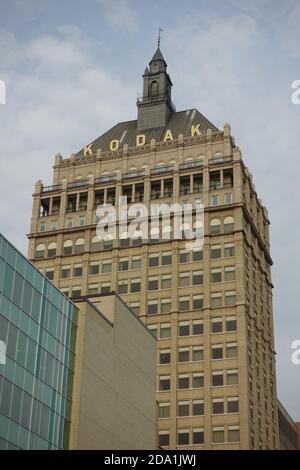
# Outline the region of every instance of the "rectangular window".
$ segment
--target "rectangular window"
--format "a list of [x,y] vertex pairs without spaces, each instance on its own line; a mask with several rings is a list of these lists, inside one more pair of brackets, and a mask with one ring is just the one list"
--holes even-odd
[[96,263],[91,263],[90,266],[90,275],[95,275],[99,274],[100,267],[98,262]]
[[212,385],[215,386],[223,386],[224,381],[223,376],[223,372],[221,371],[216,371],[212,373]]
[[239,426],[228,426],[228,442],[239,442],[240,438],[240,435]]
[[238,354],[237,349],[237,343],[228,343],[226,346],[226,357],[229,358],[236,358]]
[[178,416],[182,417],[185,416],[189,416],[189,401],[179,401],[178,404]]
[[224,414],[224,400],[222,399],[214,399],[212,403],[212,413],[215,414]]
[[195,388],[200,388],[204,387],[204,374],[202,373],[193,373],[192,378],[192,387]]
[[194,320],[192,324],[192,334],[195,335],[202,335],[204,330],[203,323],[203,321],[201,320]]
[[221,282],[222,280],[222,276],[221,269],[212,269],[211,272],[211,281],[212,283]]
[[147,308],[148,315],[155,314],[159,313],[158,312],[158,302],[156,301],[149,301],[148,304],[148,310]]
[[128,290],[128,282],[126,281],[119,281],[118,286],[118,294],[127,294]]
[[235,256],[235,247],[234,243],[229,243],[224,245],[224,257],[230,257]]
[[158,443],[160,447],[164,447],[169,446],[169,432],[167,431],[160,431],[158,435]]
[[193,400],[193,415],[196,416],[203,416],[204,414],[204,401],[202,400]]
[[161,339],[165,338],[169,338],[171,335],[171,324],[167,323],[163,324],[161,324],[160,329],[160,337]]
[[193,259],[194,263],[196,261],[202,261],[203,259],[203,250],[197,250],[193,251]]
[[181,389],[188,389],[189,387],[189,375],[187,374],[180,374],[178,377],[178,388]]
[[225,270],[224,280],[227,281],[234,281],[235,279],[235,267],[226,267]]
[[185,250],[180,250],[179,257],[179,263],[185,263],[189,262],[189,260],[190,252]]
[[63,279],[69,278],[71,275],[71,266],[62,266],[61,271],[61,276],[59,276]]
[[[130,305],[131,310],[136,314],[138,315],[140,312],[140,303],[138,302],[132,302]],[[148,327],[154,334],[155,332],[155,337],[157,333],[157,328],[151,328],[151,327],[149,324]]]
[[189,297],[179,297],[179,309],[180,311],[184,311],[189,310]]
[[77,298],[81,296],[81,288],[79,287],[73,287],[72,290],[72,296],[73,298]]
[[214,318],[213,320],[212,318],[211,329],[212,333],[219,333],[223,331],[223,325],[222,318]]
[[221,345],[213,345],[212,348],[212,359],[222,359],[223,357],[223,346]]
[[213,443],[223,443],[225,439],[224,427],[213,427]]
[[167,403],[159,403],[159,418],[169,418],[170,416],[170,403],[166,402]]
[[233,199],[232,195],[233,197],[232,193],[226,193],[225,196],[225,204],[232,204]]
[[211,198],[211,204],[212,206],[216,206],[219,205],[219,196],[217,195],[213,195]]
[[136,292],[140,292],[141,288],[141,280],[139,279],[132,279],[131,282],[131,291],[132,293]]
[[193,444],[204,444],[204,429],[202,428],[194,428],[193,431]]
[[188,273],[180,273],[179,276],[179,287],[184,287],[189,286],[190,282],[190,274]]
[[167,275],[163,275],[161,281],[161,289],[166,289],[171,288],[171,276]]
[[211,294],[211,306],[215,308],[217,307],[221,307],[222,305],[222,294],[220,293],[213,293],[215,294]]
[[196,309],[202,309],[203,307],[203,295],[194,295],[192,298],[192,303],[194,311]]
[[188,362],[190,358],[189,355],[189,348],[179,348],[178,357],[178,361],[181,362]]
[[168,265],[172,264],[172,253],[170,252],[166,252],[162,254],[162,265]]
[[226,331],[236,331],[237,329],[237,322],[236,317],[232,316],[234,317],[227,317],[226,320]]
[[236,302],[236,293],[235,291],[231,291],[229,292],[225,292],[225,305],[228,306],[234,306]]
[[171,354],[169,349],[163,349],[165,350],[160,350],[160,356],[159,354],[160,360],[160,364],[169,364],[170,362],[170,360]]
[[161,391],[165,391],[170,390],[170,376],[160,376],[159,381],[159,390]]
[[48,279],[52,281],[54,278],[54,270],[52,269],[47,269],[46,267],[46,271],[45,274],[47,278]]
[[81,277],[82,275],[83,269],[82,265],[74,265],[73,274],[74,277]]
[[119,263],[119,271],[127,271],[129,268],[129,259],[127,258],[120,258]]
[[171,310],[171,299],[162,299],[161,302],[161,313],[169,313]]
[[234,385],[238,384],[238,371],[236,370],[227,370],[227,385]]
[[237,397],[229,397],[227,400],[227,405],[228,413],[238,413],[239,411],[239,398]]
[[189,430],[181,430],[179,431],[178,432],[178,445],[189,445]]
[[101,293],[104,294],[102,293],[107,293],[111,291],[111,284],[107,282],[108,283],[101,283]]
[[203,283],[203,271],[194,271],[193,274],[193,285],[202,285]]
[[159,288],[159,284],[158,277],[151,277],[149,278],[148,279],[148,290],[158,290]]
[[203,347],[193,347],[192,350],[192,360],[195,361],[202,361],[204,358],[204,351]]
[[212,259],[216,259],[221,258],[221,245],[213,245],[212,247],[211,245],[210,258]]
[[103,260],[102,265],[102,273],[104,274],[106,273],[110,273],[112,268],[112,265],[110,260]]
[[178,332],[179,336],[188,336],[190,333],[190,329],[189,322],[179,322],[179,330]]
[[149,267],[154,267],[159,266],[159,255],[157,254],[150,254],[149,257],[148,264],[149,262]]
[[135,256],[137,257],[132,257],[131,265],[131,269],[141,269],[141,257],[139,256]]
[[89,285],[88,288],[88,294],[90,295],[94,295],[98,294],[98,285],[94,284],[96,285]]

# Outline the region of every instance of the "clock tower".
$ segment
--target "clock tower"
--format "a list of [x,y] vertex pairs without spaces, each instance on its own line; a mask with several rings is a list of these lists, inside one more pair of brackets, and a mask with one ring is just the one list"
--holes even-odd
[[137,100],[138,114],[138,129],[139,131],[156,128],[165,127],[172,113],[175,112],[175,108],[171,100],[171,91],[172,83],[167,71],[167,66],[159,46],[144,73],[143,78],[143,96]]

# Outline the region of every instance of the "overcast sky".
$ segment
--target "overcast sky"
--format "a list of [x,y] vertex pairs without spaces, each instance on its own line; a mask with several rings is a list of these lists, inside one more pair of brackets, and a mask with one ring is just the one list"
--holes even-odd
[[300,337],[300,311],[299,304],[300,270],[298,266],[300,255],[299,243],[300,237],[300,105],[291,104],[291,83],[300,77],[300,0],[185,0],[142,0],[0,0],[0,78],[7,84],[7,104],[0,107],[0,231],[23,252],[27,253],[26,234],[29,230],[34,182],[39,179],[51,185],[54,155],[59,152],[65,157],[78,150],[118,122],[136,118],[136,96],[142,92],[142,73],[155,51],[158,26],[163,27],[162,48],[173,83],[173,100],[178,110],[196,107],[220,129],[228,121],[247,165],[253,174],[257,191],[269,211],[271,222],[271,253],[273,258],[274,306],[279,397],[293,417],[300,420],[300,365],[296,366],[291,363],[292,342]]

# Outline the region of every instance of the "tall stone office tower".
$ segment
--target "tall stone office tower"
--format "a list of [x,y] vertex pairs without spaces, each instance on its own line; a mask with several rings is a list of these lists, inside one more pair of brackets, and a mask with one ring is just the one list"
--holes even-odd
[[[268,214],[256,192],[252,176],[243,161],[240,149],[236,145],[228,123],[221,131],[194,108],[177,112],[171,100],[172,84],[164,57],[158,48],[143,75],[143,96],[137,99],[138,120],[120,122],[70,158],[55,157],[53,186],[45,186],[39,180],[35,186],[31,227],[29,238],[29,259],[69,297],[87,296],[98,297],[109,291],[116,291],[158,337],[157,365],[158,437],[160,446],[167,449],[275,449],[279,446],[278,433],[274,340],[272,309],[272,288]],[[162,226],[158,240],[127,239],[124,231],[118,239],[99,241],[96,235],[97,207],[103,202],[113,203],[118,210],[120,195],[126,195],[129,203],[143,203],[148,207],[153,203],[197,204],[201,200],[205,206],[204,225],[205,232],[203,250],[186,250],[186,240],[162,239],[162,233],[172,233],[172,226]]]

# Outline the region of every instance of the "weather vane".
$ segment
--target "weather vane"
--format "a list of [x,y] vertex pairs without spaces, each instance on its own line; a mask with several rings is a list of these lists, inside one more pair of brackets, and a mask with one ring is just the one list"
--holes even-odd
[[163,29],[161,28],[159,28],[158,39],[158,47],[160,47],[161,36],[161,32],[163,32]]

